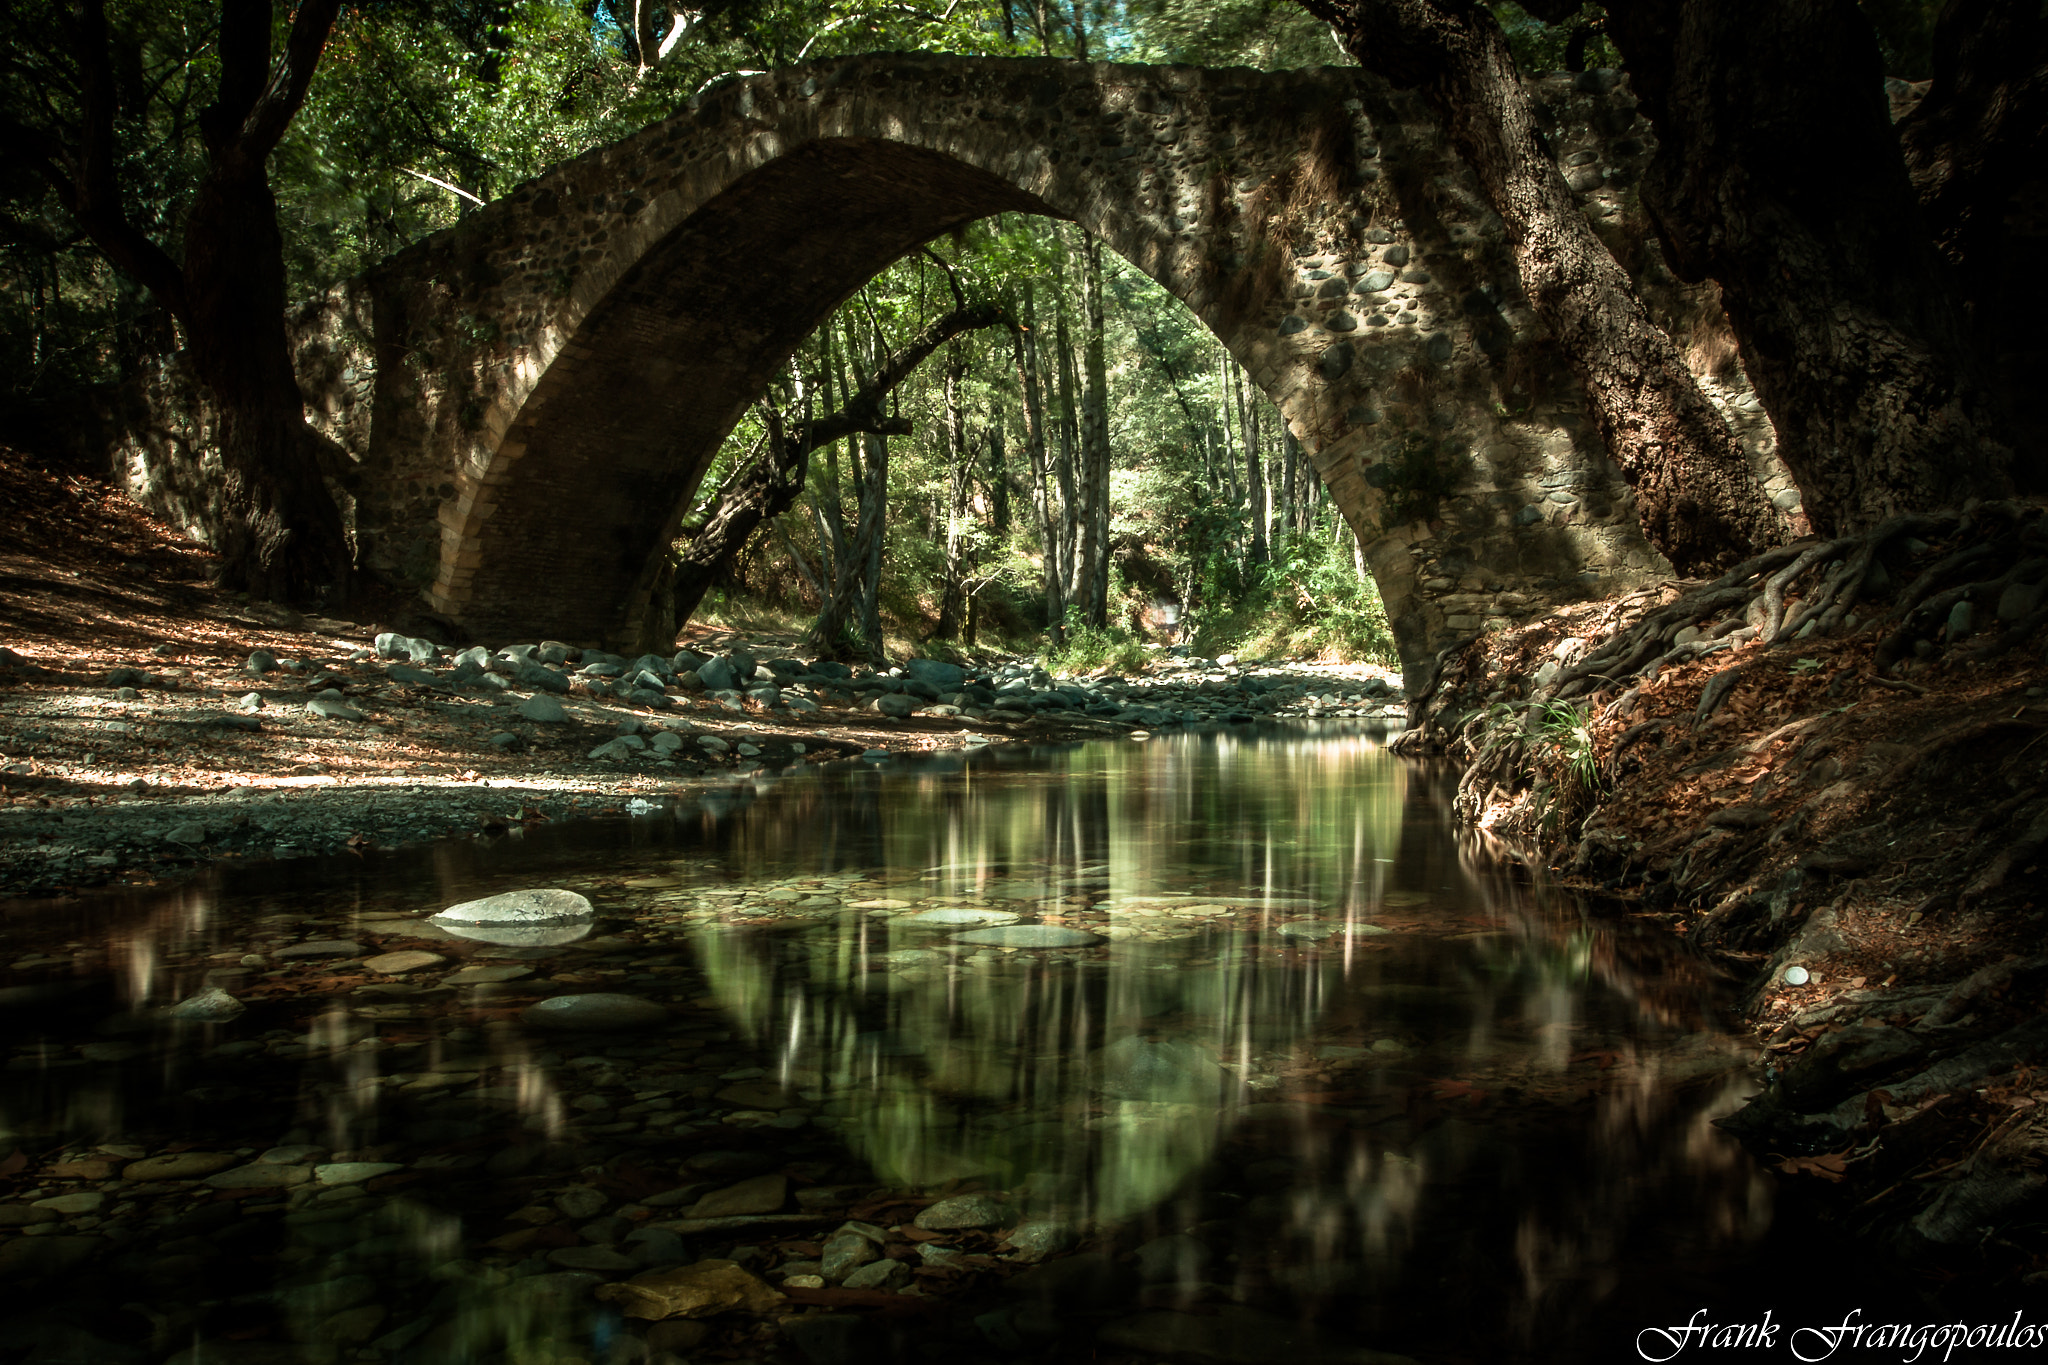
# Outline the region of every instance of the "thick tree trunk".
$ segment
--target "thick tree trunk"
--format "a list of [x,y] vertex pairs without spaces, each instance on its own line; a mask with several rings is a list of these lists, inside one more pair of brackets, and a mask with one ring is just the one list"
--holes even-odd
[[2011,450],[1978,368],[1954,280],[1928,233],[1889,120],[1875,35],[1854,0],[1627,0],[1609,6],[1609,35],[1623,54],[1634,90],[1657,131],[1659,150],[1643,190],[1671,262],[1682,278],[1717,280],[1749,374],[1777,430],[1780,455],[1799,483],[1814,529],[1828,535],[1867,528],[1895,513],[1926,510],[2008,491]]
[[1909,175],[1934,243],[1957,272],[1979,342],[1996,342],[1985,334],[2005,311],[1997,282],[2007,274],[2003,250],[2007,212],[2014,193],[2030,178],[2039,181],[2048,152],[2048,17],[2037,0],[1954,0],[1943,6],[1935,33],[1933,75],[1925,96],[1898,122],[1897,131]]
[[338,508],[321,475],[322,440],[306,426],[285,332],[283,242],[266,162],[301,107],[341,0],[303,0],[293,16],[281,52],[273,54],[275,10],[270,0],[222,0],[213,49],[220,77],[215,100],[197,115],[208,158],[183,226],[183,261],[176,261],[127,216],[114,51],[104,0],[80,0],[70,34],[77,63],[78,127],[64,131],[18,125],[11,111],[0,111],[0,136],[48,177],[57,196],[111,263],[151,292],[181,325],[196,373],[215,401],[224,471],[221,582],[264,597],[303,600],[346,592],[351,557]]
[[1404,86],[1417,87],[1438,111],[1462,157],[1471,165],[1506,231],[1526,296],[1581,379],[1608,452],[1634,490],[1644,536],[1683,573],[1700,573],[1743,558],[1785,538],[1785,519],[1767,499],[1725,421],[1701,392],[1674,343],[1648,316],[1628,277],[1591,228],[1546,147],[1502,32],[1485,7],[1467,0],[1302,0],[1308,9],[1331,22],[1359,62]]
[[203,181],[187,221],[182,319],[195,372],[211,392],[219,409],[219,445],[225,473],[221,583],[275,600],[304,601],[345,593],[352,561],[340,511],[321,473],[322,439],[306,425],[285,329],[285,269],[275,201],[259,166],[256,173],[230,177],[217,171]]

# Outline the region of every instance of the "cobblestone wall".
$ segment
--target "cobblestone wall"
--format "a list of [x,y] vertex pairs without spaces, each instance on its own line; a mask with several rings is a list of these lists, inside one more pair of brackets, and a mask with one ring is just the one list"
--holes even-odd
[[[433,607],[482,637],[618,638],[644,603],[651,565],[722,438],[804,336],[887,262],[957,225],[1005,210],[1074,218],[1185,302],[1221,339],[1283,412],[1366,549],[1413,676],[1450,640],[1555,603],[1632,585],[1669,570],[1639,537],[1628,491],[1605,457],[1577,386],[1521,296],[1500,225],[1420,103],[1351,68],[1284,73],[887,55],[790,70],[723,86],[662,123],[539,177],[306,310],[297,334],[310,414],[340,443],[363,562],[384,577],[417,584]],[[1658,310],[1690,336],[1775,492],[1792,496],[1740,374],[1716,347],[1719,304],[1664,273],[1632,195],[1649,137],[1607,72],[1532,82],[1567,176]]]

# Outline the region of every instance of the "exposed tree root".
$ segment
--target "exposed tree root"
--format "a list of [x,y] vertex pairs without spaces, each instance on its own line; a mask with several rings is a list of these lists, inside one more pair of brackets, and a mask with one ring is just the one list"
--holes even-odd
[[1900,517],[1861,535],[1782,546],[1712,580],[1573,609],[1447,651],[1400,747],[1446,753],[1466,766],[1456,800],[1461,815],[1557,864],[1583,892],[1617,911],[1654,914],[1751,982],[1748,1010],[1778,1078],[1731,1122],[1757,1149],[1778,1154],[1791,1180],[1822,1159],[1845,1225],[1903,1253],[1968,1271],[1985,1267],[1985,1229],[1997,1232],[2004,1280],[2048,1268],[2048,1241],[2037,1225],[2048,1145],[2048,1024],[2040,1016],[2048,894],[2048,517],[2033,504],[1983,504],[1962,514]]

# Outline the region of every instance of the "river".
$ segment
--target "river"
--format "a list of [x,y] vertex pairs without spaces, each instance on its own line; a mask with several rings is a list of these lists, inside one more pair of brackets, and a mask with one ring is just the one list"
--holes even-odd
[[[1743,1291],[1774,1221],[1769,1177],[1713,1124],[1752,1091],[1727,983],[1655,926],[1600,916],[1453,825],[1446,777],[1392,756],[1363,724],[1328,722],[852,764],[691,795],[629,818],[562,826],[523,822],[510,794],[503,828],[470,843],[237,870],[173,890],[4,907],[8,1064],[0,1094],[0,1270],[13,1296],[6,1345],[72,1342],[62,1361],[249,1365],[305,1361],[509,1362],[881,1359],[1327,1361],[1632,1358],[1635,1332]],[[713,1259],[787,1295],[696,1318],[628,1319],[596,1287]],[[581,893],[596,918],[563,931],[457,934],[423,918],[458,902],[538,886]],[[592,993],[630,997],[621,1028],[550,1027],[536,1001]],[[170,1010],[212,986],[235,1000],[216,1023]]]

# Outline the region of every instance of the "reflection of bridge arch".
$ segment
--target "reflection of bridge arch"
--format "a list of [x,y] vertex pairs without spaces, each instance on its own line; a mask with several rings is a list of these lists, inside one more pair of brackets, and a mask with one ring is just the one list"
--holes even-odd
[[[589,637],[621,628],[645,598],[650,563],[729,428],[808,332],[890,260],[952,227],[1005,210],[1076,219],[1185,302],[1243,363],[1301,440],[1367,550],[1410,663],[1485,619],[1580,595],[1651,567],[1612,471],[1577,417],[1579,402],[1521,300],[1496,227],[1425,115],[1352,69],[1280,73],[885,55],[792,70],[725,87],[664,122],[549,173],[381,266],[369,279],[378,348],[369,466],[359,502],[370,560],[430,580],[431,603],[478,633]],[[430,498],[437,544],[418,534]]]

